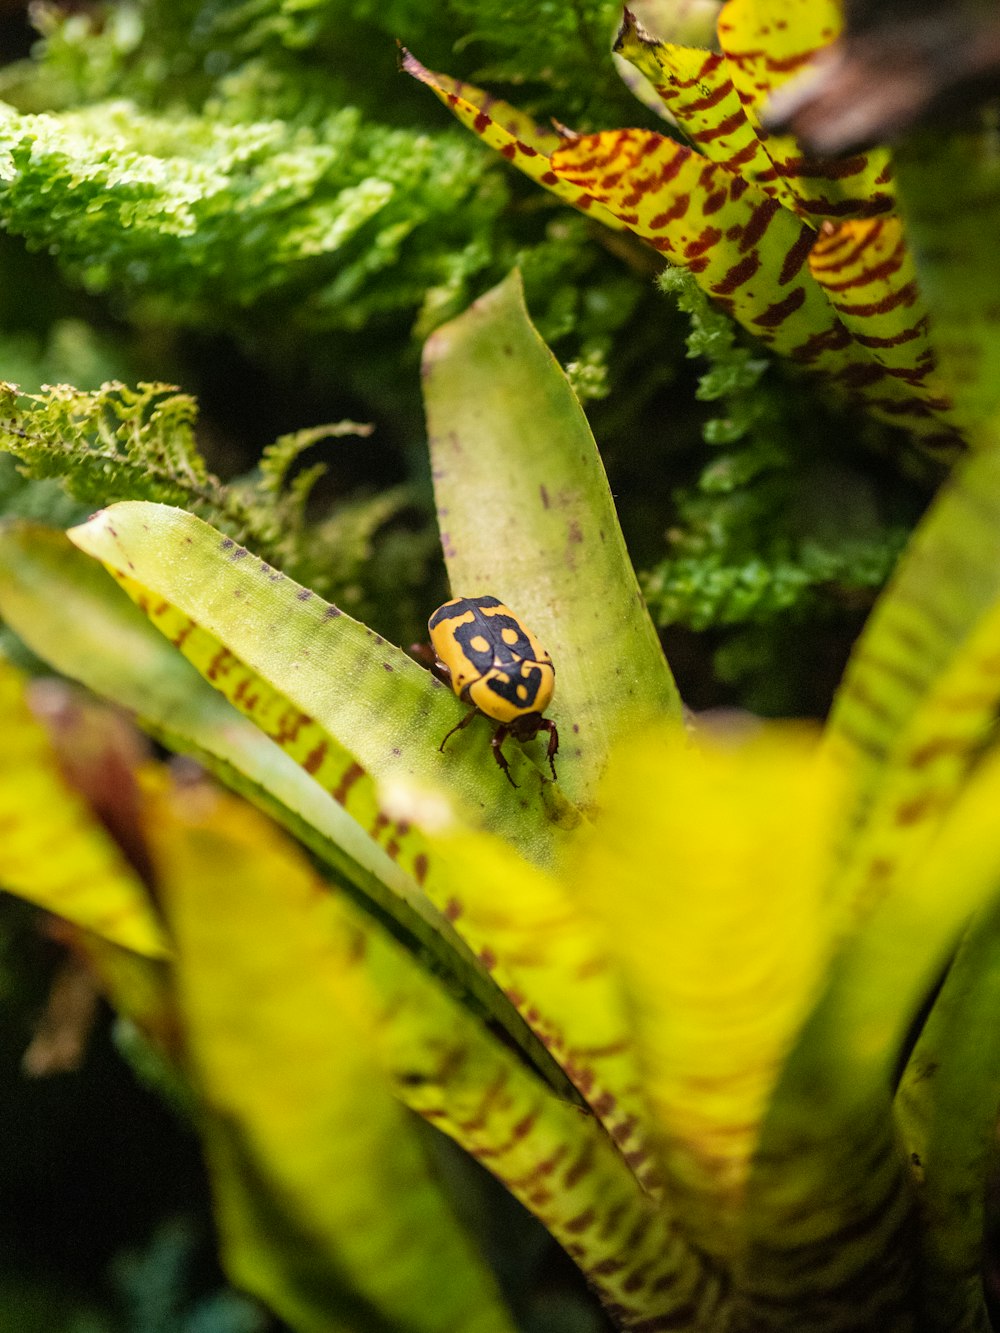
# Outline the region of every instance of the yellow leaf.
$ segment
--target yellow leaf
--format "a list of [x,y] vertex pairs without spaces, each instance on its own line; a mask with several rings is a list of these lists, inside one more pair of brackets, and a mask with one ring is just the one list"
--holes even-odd
[[668,1198],[677,1199],[698,1243],[712,1253],[727,1253],[757,1133],[782,1061],[815,995],[829,953],[829,921],[823,883],[831,829],[838,806],[833,771],[817,759],[813,734],[799,727],[769,727],[747,739],[708,738],[679,753],[657,732],[618,753],[605,785],[602,811],[574,878],[585,904],[601,919],[630,996],[642,1062],[667,1170]]
[[321,881],[278,834],[245,807],[199,784],[162,803],[155,822],[154,849],[164,901],[178,943],[175,970],[180,1017],[204,1111],[204,1128],[227,1262],[235,1280],[266,1299],[300,1333],[333,1333],[361,1328],[403,1327],[422,1333],[512,1333],[512,1326],[488,1274],[450,1212],[403,1110],[393,1096],[379,1057],[375,1012],[362,975],[344,966],[344,940],[331,929],[330,900]]
[[25,696],[26,682],[10,664],[0,659],[0,717],[4,729],[0,752],[0,886],[118,945],[152,957],[163,957],[169,947],[141,883],[79,795],[64,780],[44,728],[29,711]]

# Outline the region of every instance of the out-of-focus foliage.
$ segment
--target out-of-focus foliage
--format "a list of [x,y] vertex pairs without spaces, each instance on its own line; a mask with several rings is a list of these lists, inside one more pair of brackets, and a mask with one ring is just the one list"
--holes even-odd
[[[855,433],[858,419],[824,413],[756,351],[724,356],[726,319],[700,307],[691,341],[712,366],[701,399],[726,391],[705,427],[714,454],[706,466],[684,380],[667,389],[682,351],[682,324],[650,291],[655,262],[544,197],[469,142],[397,71],[394,37],[470,78],[499,83],[542,121],[552,113],[582,132],[643,118],[608,54],[620,14],[608,0],[493,6],[458,0],[430,8],[413,0],[318,0],[311,4],[146,0],[81,11],[49,6],[33,11],[44,36],[33,57],[0,72],[2,161],[0,212],[7,230],[47,256],[27,277],[26,294],[54,264],[77,293],[77,308],[53,310],[59,334],[21,330],[26,300],[4,314],[10,328],[0,375],[34,391],[43,381],[93,389],[103,382],[170,379],[202,393],[202,447],[215,474],[258,476],[243,434],[257,423],[256,400],[277,385],[284,403],[269,435],[345,414],[374,419],[378,429],[369,444],[322,448],[334,474],[275,546],[261,526],[247,538],[301,578],[400,638],[417,634],[426,604],[439,599],[442,575],[432,567],[427,483],[416,414],[414,342],[518,264],[533,317],[565,362],[576,391],[600,407],[601,432],[630,540],[647,567],[645,585],[660,625],[720,628],[737,657],[742,625],[759,638],[769,664],[761,673],[748,663],[735,694],[743,700],[784,661],[780,637],[817,616],[841,628],[882,579],[920,500],[887,509],[885,478],[856,454],[845,464],[836,435]],[[147,498],[151,479],[122,466],[112,498]],[[218,343],[186,350],[194,334],[234,342],[246,363],[215,365]],[[91,355],[59,356],[95,312],[108,326],[90,336]],[[842,522],[827,521],[831,475],[844,495]],[[55,440],[50,471],[63,459],[80,495],[80,468]],[[218,418],[220,393],[239,402],[235,425]],[[55,490],[17,501],[43,517]],[[385,597],[402,584],[414,592],[404,605]],[[19,290],[21,256],[13,255],[11,293]],[[667,11],[649,3],[639,15],[651,23]],[[222,506],[204,516],[232,531]],[[48,291],[29,318],[43,324]],[[641,380],[661,384],[644,399],[637,391]],[[713,5],[693,6],[702,28]],[[800,697],[791,678],[784,697]]]
[[[555,48],[534,41],[531,30],[545,15],[507,10],[483,25],[474,5],[455,14],[455,29],[421,5],[283,5],[144,4],[86,16],[45,11],[46,42],[40,63],[11,69],[0,92],[28,110],[55,111],[40,118],[8,112],[0,136],[0,210],[6,227],[35,245],[56,246],[61,266],[90,289],[125,292],[155,318],[238,327],[251,305],[311,330],[358,330],[375,321],[418,315],[424,333],[519,261],[557,336],[583,317],[573,283],[596,264],[583,228],[545,227],[546,218],[519,217],[506,176],[457,135],[414,128],[420,100],[400,91],[392,38],[455,31],[494,46],[502,33],[520,83],[527,74],[519,59],[531,51],[549,70],[567,55],[566,83],[585,90],[603,64],[608,94],[624,95],[605,53],[614,24],[614,5],[553,6]],[[611,301],[598,334],[616,328],[628,312]]]
[[682,270],[670,269],[661,280],[692,320],[688,355],[704,358],[709,367],[699,378],[697,399],[718,405],[724,413],[705,422],[703,434],[714,455],[694,487],[677,495],[679,523],[668,536],[672,554],[645,575],[644,588],[653,614],[662,625],[681,624],[698,631],[713,626],[771,622],[794,610],[798,615],[851,603],[862,606],[887,579],[916,515],[906,511],[906,494],[897,498],[895,516],[880,512],[878,493],[852,464],[857,456],[854,448],[831,447],[827,433],[837,425],[807,386],[782,374],[780,367],[736,338],[732,322],[714,308]]
[[[168,99],[196,103],[221,79],[261,62],[279,72],[297,68],[304,74],[304,93],[325,101],[347,89],[368,112],[376,108],[393,120],[403,120],[399,111],[386,107],[377,83],[364,81],[374,55],[380,75],[391,69],[394,42],[429,41],[434,49],[456,53],[468,69],[522,85],[535,83],[539,99],[552,84],[569,98],[573,115],[595,125],[629,100],[606,54],[621,12],[614,0],[578,0],[567,6],[555,0],[519,0],[500,6],[483,5],[476,0],[446,0],[430,9],[418,0],[310,0],[302,5],[280,0],[222,2],[218,0],[141,0],[109,9],[95,25],[88,17],[61,18],[55,5],[39,13],[49,44],[47,67],[40,86],[50,101],[98,100],[123,93],[163,103],[165,79]],[[33,85],[19,72],[9,76],[15,87]]]
[[[1000,452],[986,439],[933,504],[860,641],[827,728],[732,724],[686,736],[673,684],[625,559],[610,496],[580,410],[509,281],[428,342],[424,374],[445,558],[456,584],[490,574],[560,654],[560,784],[587,809],[581,819],[528,750],[515,758],[516,789],[495,770],[482,720],[443,755],[432,742],[463,713],[452,693],[390,645],[191,514],[149,501],[112,505],[69,535],[132,599],[126,604],[99,569],[57,557],[52,535],[25,525],[3,555],[36,551],[52,582],[22,589],[21,602],[79,586],[110,640],[140,612],[201,674],[178,713],[212,685],[302,768],[318,799],[355,818],[349,846],[321,872],[236,799],[147,763],[134,774],[135,818],[125,829],[149,853],[144,876],[128,883],[126,901],[164,931],[165,957],[128,953],[108,940],[112,898],[97,892],[70,935],[113,1000],[189,1086],[207,1153],[228,1272],[303,1333],[353,1329],[499,1333],[525,1330],[455,1218],[405,1106],[483,1161],[568,1251],[621,1332],[645,1328],[943,1332],[940,1295],[963,1328],[983,1328],[982,1210],[968,1207],[994,1140],[1000,1042],[948,1040],[990,1009],[990,963],[997,953],[997,647],[1000,640]],[[49,641],[53,655],[123,697],[127,678],[94,635],[74,633],[75,645]],[[52,733],[87,799],[110,791],[91,755],[68,749],[65,729]],[[902,1136],[892,1093],[918,1013],[931,1013],[906,1078]],[[43,901],[61,915],[72,861],[62,860]],[[407,929],[415,909],[436,940],[435,965]],[[12,695],[0,702],[9,729],[25,684],[11,671]],[[481,476],[505,478],[488,503]],[[936,994],[963,932],[961,960]],[[450,1308],[431,1296],[445,1279]]]
[[[118,498],[137,498],[178,505],[204,517],[241,542],[245,542],[313,586],[355,608],[363,605],[366,565],[376,564],[379,576],[367,585],[392,587],[399,596],[396,613],[405,624],[407,590],[419,587],[430,552],[430,541],[401,525],[385,530],[413,500],[406,488],[385,491],[373,498],[342,504],[321,520],[307,520],[307,508],[313,488],[327,470],[323,462],[296,470],[302,453],[327,439],[370,434],[370,427],[346,421],[282,436],[264,451],[259,467],[247,477],[225,485],[208,470],[193,435],[198,408],[194,398],[165,385],[141,384],[136,390],[112,381],[91,392],[63,385],[32,395],[21,395],[13,385],[0,385],[0,444],[17,462],[21,474],[38,479],[60,478],[71,497],[93,508]],[[9,513],[35,518],[39,510],[72,513],[70,502],[16,483],[10,459],[6,461]]]

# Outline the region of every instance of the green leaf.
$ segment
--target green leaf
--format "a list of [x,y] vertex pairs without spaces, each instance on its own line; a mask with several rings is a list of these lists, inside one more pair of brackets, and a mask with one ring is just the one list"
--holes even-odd
[[823,992],[783,1070],[763,1126],[744,1210],[746,1249],[737,1277],[745,1296],[748,1325],[760,1330],[843,1329],[863,1302],[871,1328],[913,1330],[918,1306],[915,1196],[894,1123],[890,1099],[892,1082],[909,1030],[971,916],[995,898],[1000,875],[1000,846],[995,835],[1000,783],[1000,752],[984,757],[904,878],[895,880],[835,956]]
[[996,536],[1000,522],[1000,442],[994,442],[970,458],[943,489],[912,541],[857,644],[836,699],[827,731],[827,747],[848,770],[852,787],[851,808],[842,843],[844,869],[837,886],[846,913],[860,913],[918,863],[925,844],[958,791],[979,750],[991,734],[1000,693],[1000,575]]
[[663,1194],[662,1182],[650,1141],[648,1109],[637,1062],[628,1009],[605,940],[568,882],[524,861],[499,840],[455,827],[429,837],[447,896],[446,914],[498,985],[562,1067],[578,1092],[578,1100],[609,1133],[637,1181],[654,1198]]
[[516,792],[482,756],[465,749],[440,755],[437,743],[466,713],[453,694],[407,655],[196,518],[165,506],[126,502],[102,512],[69,534],[76,545],[107,565],[159,626],[218,688],[331,790],[386,848],[403,857],[408,832],[384,814],[373,780],[437,786],[449,792],[470,818],[500,832],[532,859],[544,861],[552,857],[557,833],[545,801],[559,818],[573,820],[573,812],[556,798],[538,770],[515,754],[512,768],[522,787]]
[[[615,1114],[587,1114],[580,1102],[556,1096],[503,1044],[466,1014],[449,995],[377,930],[368,927],[364,951],[352,950],[351,961],[362,968],[380,996],[377,1042],[399,1097],[454,1139],[500,1179],[566,1249],[621,1327],[642,1329],[690,1308],[707,1319],[720,1297],[720,1279],[691,1250],[670,1210],[656,1206],[655,1195],[636,1149],[643,1132],[625,1126],[629,1098],[623,1096]],[[574,982],[580,1033],[590,1032],[591,1049],[572,1048],[565,1033],[545,1028],[546,1039],[568,1069],[596,1069],[602,1078],[616,1057],[599,1049],[610,1025],[621,1019],[620,1004],[604,1015],[596,1005],[608,995],[608,971],[596,967],[584,923],[575,921],[542,873],[506,853],[502,883],[494,878],[501,845],[478,835],[458,835],[448,848],[450,866],[458,859],[475,873],[474,902],[464,899],[461,923],[489,939],[498,959],[494,974],[499,979],[504,958],[516,963],[515,980],[541,1009],[548,1010],[553,975],[562,978],[561,963]],[[633,1110],[639,1100],[629,1086]]]
[[375,1009],[357,973],[342,967],[345,941],[334,934],[331,900],[312,873],[268,828],[239,805],[194,786],[163,806],[151,835],[164,903],[177,943],[176,974],[179,1006],[197,1088],[203,1100],[204,1127],[226,1260],[234,1280],[262,1297],[301,1333],[404,1329],[422,1333],[513,1333],[490,1277],[447,1207],[378,1060]]
[[405,898],[410,886],[389,857],[306,772],[257,728],[243,718],[153,626],[99,565],[76,548],[63,533],[21,520],[0,525],[0,614],[36,654],[57,670],[135,713],[144,727],[177,752],[194,754],[220,772],[237,775],[272,799],[270,809],[280,808],[296,820],[296,830],[313,829],[312,845],[333,868],[355,880],[366,870]]
[[[576,802],[590,802],[612,743],[665,716],[680,724],[680,699],[639,591],[621,533],[602,463],[583,413],[563,373],[528,318],[517,272],[429,339],[424,355],[424,386],[439,523],[452,592],[457,596],[495,594],[523,618],[551,652],[556,670],[556,692],[551,714],[560,726],[559,782]],[[480,735],[453,740],[455,750],[481,745]]]
[[913,1164],[921,1228],[921,1278],[928,1333],[987,1333],[991,1326],[985,1308],[982,1269],[986,1197],[984,1187],[996,1159],[996,1110],[1000,1100],[1000,1029],[994,1020],[1000,1006],[1000,900],[995,900],[970,926],[904,1072],[895,1103],[904,1142]]
[[[459,994],[501,1026],[557,1088],[568,1087],[551,1057],[518,1019],[476,963],[465,944],[384,849],[295,760],[234,709],[169,642],[96,562],[75,547],[64,534],[27,521],[0,525],[0,613],[43,660],[112,701],[135,712],[144,728],[176,752],[193,755],[223,781],[264,809],[314,852],[366,910],[393,921],[396,932]],[[148,1030],[148,1005],[130,999],[129,977],[119,980],[119,968],[102,954],[96,961],[117,1002]]]

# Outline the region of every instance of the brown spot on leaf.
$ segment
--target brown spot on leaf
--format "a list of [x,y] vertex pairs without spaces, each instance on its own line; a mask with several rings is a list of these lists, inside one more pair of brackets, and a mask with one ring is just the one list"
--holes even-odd
[[323,740],[307,755],[302,765],[306,772],[314,774],[318,771],[328,751],[327,741]]

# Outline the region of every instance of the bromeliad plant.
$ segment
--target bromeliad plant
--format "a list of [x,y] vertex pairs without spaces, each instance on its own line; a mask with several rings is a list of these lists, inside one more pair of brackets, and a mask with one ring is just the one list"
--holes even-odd
[[[638,593],[594,442],[566,379],[528,321],[515,275],[429,341],[424,386],[442,542],[453,592],[494,593],[531,623],[556,662],[559,784],[550,781],[540,744],[508,747],[515,790],[489,758],[489,726],[478,719],[438,752],[463,705],[406,654],[194,515],[154,502],[117,503],[65,535],[22,522],[0,536],[0,613],[50,665],[132,710],[152,735],[209,768],[300,840],[309,858],[265,820],[220,791],[141,773],[136,804],[150,864],[144,885],[66,786],[13,667],[3,667],[0,882],[67,920],[109,995],[191,1093],[208,1156],[228,1271],[298,1330],[367,1329],[507,1333],[517,1326],[429,1168],[407,1106],[477,1157],[539,1218],[581,1268],[617,1329],[984,1329],[980,1258],[984,1179],[1000,1088],[995,999],[999,937],[998,757],[989,742],[1000,693],[1000,440],[984,447],[936,503],[858,647],[825,734],[795,725],[686,732],[675,687]],[[912,1024],[951,959],[950,969],[913,1047]]]
[[769,132],[763,119],[769,97],[804,71],[815,54],[835,40],[843,22],[839,0],[728,0],[719,13],[717,52],[658,41],[627,10],[614,48],[649,80],[662,113],[686,142],[644,129],[617,129],[583,135],[539,125],[521,112],[471,85],[428,70],[408,51],[402,58],[407,71],[430,86],[461,122],[526,174],[600,223],[633,233],[694,278],[713,301],[770,348],[862,403],[879,418],[905,427],[927,450],[948,452],[982,420],[982,376],[971,398],[966,375],[952,373],[968,354],[968,340],[942,343],[934,337],[897,196],[893,156],[881,147],[836,161],[804,158],[793,137]]

